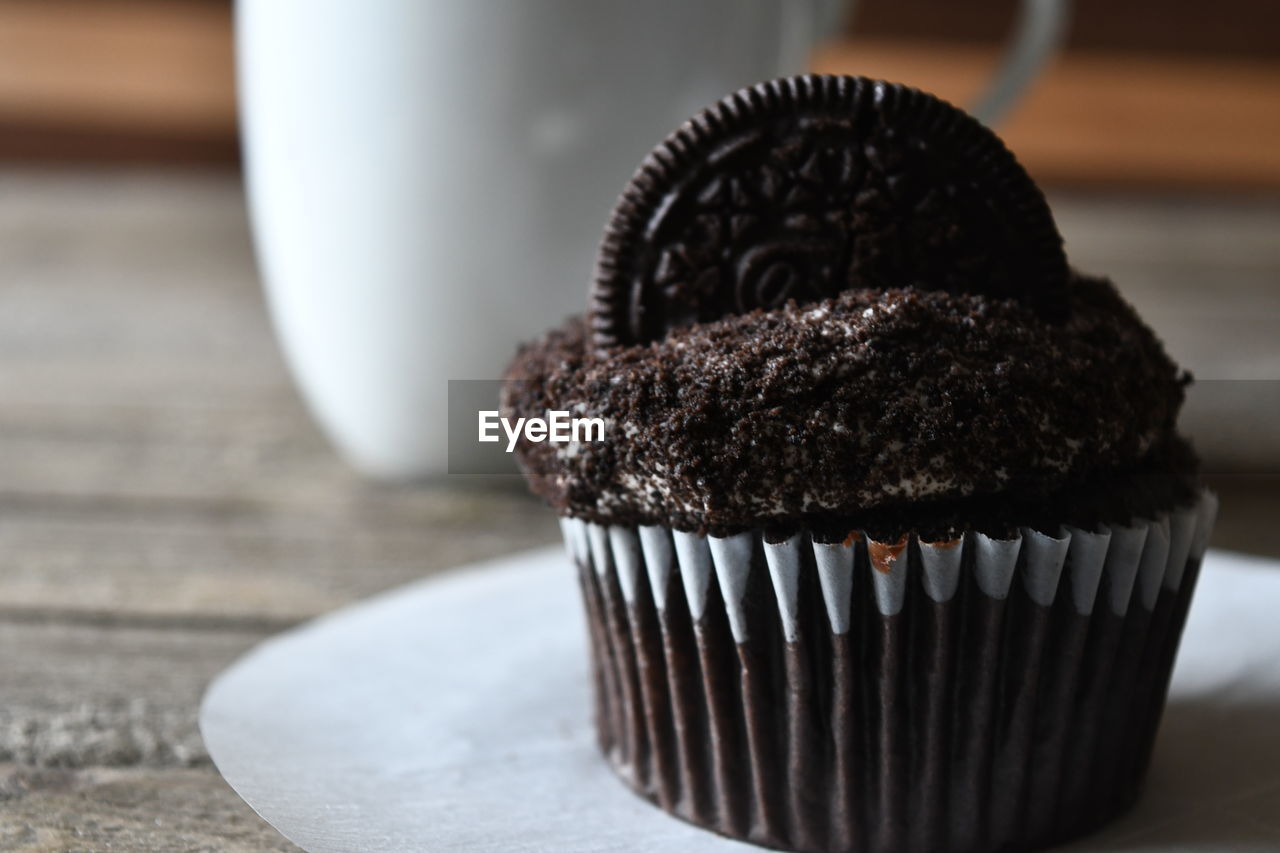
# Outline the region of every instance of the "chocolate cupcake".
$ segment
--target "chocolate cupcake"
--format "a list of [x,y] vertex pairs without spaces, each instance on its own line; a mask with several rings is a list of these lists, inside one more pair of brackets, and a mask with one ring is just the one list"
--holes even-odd
[[1217,502],[1198,486],[1196,457],[1174,428],[1188,378],[1108,281],[1071,272],[1043,197],[997,138],[959,110],[915,90],[861,79],[803,76],[738,92],[694,118],[654,151],[624,193],[606,235],[590,312],[521,350],[509,369],[504,408],[522,418],[563,410],[604,422],[600,441],[520,442],[516,449],[529,485],[559,513],[587,606],[600,749],[628,785],[672,814],[730,837],[795,851],[986,851],[1035,848],[1084,833],[1129,807],[1139,793]]

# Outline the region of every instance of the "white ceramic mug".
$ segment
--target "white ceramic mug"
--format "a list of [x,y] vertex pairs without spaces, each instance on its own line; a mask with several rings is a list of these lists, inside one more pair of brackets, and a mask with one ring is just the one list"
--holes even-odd
[[[848,6],[833,0],[238,0],[236,26],[242,129],[253,232],[273,320],[288,364],[317,420],[353,465],[374,476],[401,478],[446,471],[446,380],[498,377],[517,344],[584,307],[598,236],[616,195],[644,154],[688,115],[743,85],[803,69],[809,50]],[[992,92],[1007,99],[1027,82],[1052,47],[1064,0],[1026,0],[1023,30]]]

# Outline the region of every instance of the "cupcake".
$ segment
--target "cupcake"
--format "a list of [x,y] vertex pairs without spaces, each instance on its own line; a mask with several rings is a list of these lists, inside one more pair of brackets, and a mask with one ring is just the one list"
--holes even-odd
[[732,838],[794,851],[988,851],[1042,847],[1088,832],[1132,805],[1140,790],[1217,501],[1199,487],[1196,457],[1175,426],[1188,379],[1109,281],[1071,270],[1044,197],[996,136],[958,109],[914,89],[856,78],[807,76],[761,84],[723,99],[679,128],[646,159],[624,192],[605,233],[589,312],[521,349],[508,370],[503,406],[513,418],[569,412],[604,424],[597,441],[520,441],[515,450],[530,487],[558,513],[586,602],[600,751],[628,786],[672,815]]

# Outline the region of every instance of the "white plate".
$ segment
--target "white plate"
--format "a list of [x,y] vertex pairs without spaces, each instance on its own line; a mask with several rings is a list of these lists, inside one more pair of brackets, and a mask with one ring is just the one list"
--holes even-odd
[[[559,549],[540,549],[406,587],[353,606],[267,641],[220,676],[208,690],[200,723],[210,754],[227,781],[254,809],[289,838],[309,851],[437,851],[703,853],[760,849],[723,839],[675,820],[631,794],[608,770],[593,746],[583,624],[573,570]],[[1280,563],[1211,551],[1201,577],[1146,793],[1134,812],[1071,850],[1280,851]]]

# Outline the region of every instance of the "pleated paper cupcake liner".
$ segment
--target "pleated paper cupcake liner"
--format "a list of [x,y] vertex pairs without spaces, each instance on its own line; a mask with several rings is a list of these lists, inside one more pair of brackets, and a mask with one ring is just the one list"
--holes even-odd
[[1087,832],[1127,808],[1138,794],[1152,751],[1185,618],[1216,512],[1217,498],[1207,493],[1193,506],[1127,528],[1027,530],[1007,541],[972,532],[949,542],[877,542],[855,533],[839,544],[816,543],[805,533],[777,543],[753,532],[725,538],[703,537],[657,527],[607,527],[565,518],[564,538],[579,570],[588,616],[600,748],[620,776],[636,791],[679,818],[734,838],[795,851],[992,851],[1036,848]]

